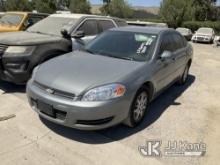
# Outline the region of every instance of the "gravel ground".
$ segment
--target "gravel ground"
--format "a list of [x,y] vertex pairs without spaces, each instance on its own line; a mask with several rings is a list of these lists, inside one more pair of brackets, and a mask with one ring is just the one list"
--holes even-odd
[[[131,129],[121,125],[102,131],[90,132],[80,131],[56,125],[39,118],[31,109],[27,103],[24,86],[17,86],[6,83],[0,83],[0,165],[37,165],[41,164],[48,165],[97,164],[121,164],[176,165],[217,165],[220,160],[220,104],[219,100],[220,96],[220,49],[206,44],[193,44],[194,50],[194,60],[192,66],[188,83],[184,86],[173,86],[166,91],[151,104],[149,112],[142,125],[135,129]],[[147,140],[160,140],[162,144],[161,148],[162,154],[168,141],[186,141],[189,143],[199,143],[201,142],[206,144],[206,154],[202,157],[169,157],[163,155],[160,157],[143,157],[138,150],[138,146],[144,146]]]

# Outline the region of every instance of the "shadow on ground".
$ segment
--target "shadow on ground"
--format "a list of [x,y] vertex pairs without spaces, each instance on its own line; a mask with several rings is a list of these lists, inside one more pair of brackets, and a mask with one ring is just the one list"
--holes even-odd
[[25,93],[26,91],[26,86],[24,85],[16,85],[8,82],[2,81],[0,81],[0,88],[4,93],[2,94],[17,93]]
[[165,92],[152,102],[149,108],[149,111],[141,125],[135,128],[129,128],[125,126],[121,125],[116,126],[105,130],[99,131],[83,131],[77,130],[54,124],[48,121],[41,118],[41,121],[50,129],[56,133],[67,138],[80,142],[84,143],[95,144],[99,144],[108,143],[122,139],[123,139],[137,133],[138,132],[145,129],[158,120],[160,117],[166,110],[170,105],[174,105],[177,106],[182,104],[175,101],[175,100],[194,83],[195,79],[195,76],[191,75],[190,75],[187,83],[183,86],[179,86],[175,85],[166,90]]

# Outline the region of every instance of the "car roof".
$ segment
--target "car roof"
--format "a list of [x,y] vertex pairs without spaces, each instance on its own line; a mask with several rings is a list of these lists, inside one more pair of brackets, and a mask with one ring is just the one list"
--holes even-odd
[[173,29],[160,27],[148,27],[132,26],[123,26],[125,27],[114,28],[110,30],[115,31],[120,31],[131,32],[146,33],[154,34],[158,34],[162,32],[169,31],[174,31]]
[[48,17],[55,17],[68,18],[72,18],[79,19],[83,17],[92,17],[95,18],[93,17],[98,18],[109,18],[114,19],[112,17],[106,16],[93,15],[87,14],[79,14],[73,13],[75,14],[53,14]]
[[10,15],[10,13],[15,14],[27,14],[40,15],[50,15],[46,13],[39,13],[29,12],[15,11],[11,11],[3,13],[5,14],[9,13]]

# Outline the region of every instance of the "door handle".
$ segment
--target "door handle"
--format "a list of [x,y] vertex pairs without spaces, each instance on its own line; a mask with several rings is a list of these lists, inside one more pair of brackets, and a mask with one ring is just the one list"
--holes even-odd
[[175,57],[171,59],[174,61],[176,61],[178,59]]

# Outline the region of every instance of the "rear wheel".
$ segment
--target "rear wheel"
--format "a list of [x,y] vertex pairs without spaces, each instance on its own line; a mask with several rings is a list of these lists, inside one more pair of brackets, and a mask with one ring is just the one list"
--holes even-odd
[[137,93],[134,99],[130,109],[129,115],[125,122],[123,123],[130,127],[135,127],[141,123],[145,115],[146,111],[148,107],[149,102],[149,98],[148,91],[145,89],[141,88]]

